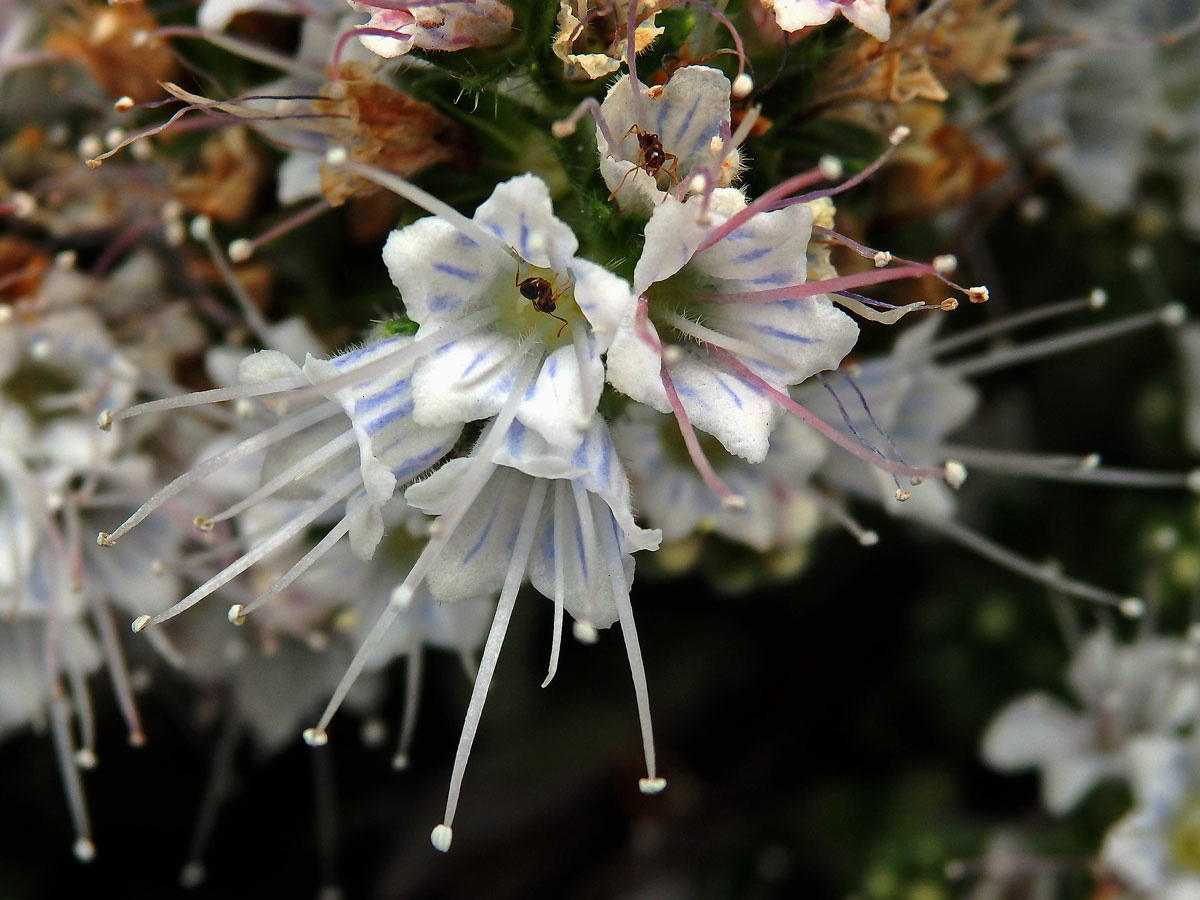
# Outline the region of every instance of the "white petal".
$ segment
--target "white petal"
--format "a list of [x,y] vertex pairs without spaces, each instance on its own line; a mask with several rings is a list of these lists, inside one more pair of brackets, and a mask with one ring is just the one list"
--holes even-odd
[[1042,795],[1047,811],[1055,815],[1066,814],[1101,780],[1109,776],[1122,774],[1123,766],[1120,757],[1109,754],[1088,754],[1059,756],[1046,761],[1042,770]]
[[578,247],[577,239],[569,227],[554,215],[548,188],[543,180],[531,173],[511,179],[497,186],[490,197],[476,211],[474,220],[497,237],[502,243],[511,247],[528,263],[541,268],[554,268],[567,265]]
[[981,745],[982,758],[991,766],[1004,771],[1017,771],[1035,766],[1057,757],[1076,753],[1091,745],[1091,723],[1087,716],[1069,709],[1058,700],[1041,693],[1035,693],[1017,699],[1002,709],[986,730]]
[[569,264],[574,280],[573,292],[575,301],[587,319],[596,338],[600,352],[606,352],[620,322],[635,305],[636,299],[628,282],[599,265],[583,259],[575,259]]
[[[595,410],[595,402],[600,396],[604,381],[604,367],[593,345],[591,350],[587,375],[588,391],[582,390],[580,372],[574,346],[568,345],[553,351],[544,361],[530,393],[517,409],[517,419],[537,432],[550,443],[566,448],[572,448],[580,443],[581,435],[580,423],[589,423]],[[584,408],[585,395],[593,400],[591,408]]]
[[466,336],[443,346],[417,363],[414,371],[412,393],[415,404],[414,419],[422,425],[439,426],[472,421],[494,415],[500,410],[520,364],[517,340],[498,332],[484,332]]

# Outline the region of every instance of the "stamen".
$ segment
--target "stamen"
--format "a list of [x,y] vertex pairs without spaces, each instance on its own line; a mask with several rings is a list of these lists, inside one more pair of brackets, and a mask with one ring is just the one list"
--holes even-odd
[[[233,624],[242,624],[246,616],[256,611],[280,593],[288,588],[292,583],[317,562],[349,531],[349,517],[343,517],[326,535],[284,574],[277,579],[271,587],[247,605],[238,604],[230,610],[230,620],[239,619]],[[238,609],[238,613],[233,616],[233,609]]]
[[1107,294],[1101,287],[1092,290],[1087,297],[1071,299],[1035,308],[1019,314],[1009,316],[1000,321],[970,329],[943,339],[932,344],[929,349],[930,354],[934,356],[954,351],[970,344],[1014,330],[1047,319],[1085,310],[1099,310],[1107,304]]
[[416,591],[429,569],[439,557],[461,520],[467,513],[496,467],[490,459],[503,440],[534,377],[538,362],[537,354],[529,354],[519,369],[504,404],[472,455],[472,464],[465,474],[458,489],[450,499],[446,510],[434,523],[436,530],[431,529],[431,537],[404,581],[393,590],[391,600],[359,648],[333,693],[317,724],[304,732],[304,741],[316,747],[327,741],[326,729],[353,684],[400,611],[410,606]]
[[244,262],[250,259],[259,248],[305,224],[330,208],[328,201],[322,198],[309,205],[304,207],[253,239],[238,239],[230,243],[227,251],[230,258],[234,263]]
[[705,345],[708,352],[722,362],[744,381],[761,389],[783,408],[814,428],[830,441],[877,468],[895,475],[902,475],[912,478],[929,478],[946,479],[946,468],[916,467],[877,457],[862,447],[856,442],[812,413],[785,393],[771,385],[747,367],[733,355],[715,346]]
[[1137,488],[1185,490],[1200,492],[1200,471],[1159,471],[1112,467],[1099,468],[1099,456],[1095,454],[1083,457],[1059,456],[1015,453],[952,445],[939,445],[939,450],[952,455],[975,468],[1035,479]]
[[68,667],[67,672],[72,698],[72,704],[78,725],[80,746],[74,755],[74,762],[80,769],[92,769],[97,765],[95,723],[90,695],[87,687],[85,675],[76,667]]
[[666,786],[665,780],[656,775],[656,757],[646,675],[629,596],[629,586],[626,582],[625,571],[615,532],[616,523],[603,501],[597,501],[597,506],[603,506],[596,513],[604,522],[600,529],[608,570],[608,580],[612,587],[634,687],[647,771],[647,776],[639,780],[639,789],[646,794],[660,793]]
[[486,698],[495,669],[518,592],[524,578],[548,484],[547,479],[535,478],[532,482],[529,495],[513,548],[511,559],[492,625],[487,638],[469,703],[453,767],[444,819],[431,836],[435,847],[443,852],[448,851],[453,834],[452,829],[463,778]]
[[1122,596],[1086,583],[1061,576],[1052,566],[1039,565],[996,543],[984,535],[956,522],[944,521],[935,517],[915,514],[912,519],[1002,567],[1065,594],[1113,608],[1130,618],[1138,618],[1144,611],[1144,602],[1139,598]]
[[199,463],[155,493],[111,534],[102,532],[97,539],[100,546],[110,547],[155,510],[193,484],[230,464],[260,451],[340,412],[335,406],[327,405],[314,407],[281,422]]
[[60,685],[56,683],[50,705],[51,731],[58,758],[59,769],[76,835],[73,852],[80,862],[89,862],[95,857],[95,847],[92,839],[90,821],[80,775],[75,764],[69,720],[70,715],[69,702],[62,693]]
[[818,491],[801,488],[800,492],[839,524],[855,538],[861,546],[867,547],[874,546],[879,543],[879,536],[877,532],[865,528],[843,507]]
[[[400,734],[396,752],[392,760],[392,767],[398,771],[408,768],[411,746],[413,741],[420,703],[423,666],[423,645],[421,632],[418,623],[421,617],[419,612],[410,614],[410,628],[406,666],[405,703]],[[436,602],[426,591],[420,603],[432,603]]]
[[312,453],[302,457],[294,464],[280,473],[243,499],[221,512],[211,517],[197,517],[195,524],[203,531],[211,530],[214,525],[238,515],[287,486],[315,472],[332,459],[355,445],[356,437],[353,431],[348,430]]
[[264,347],[273,347],[271,327],[248,294],[224,253],[218,245],[212,233],[210,220],[206,217],[198,217],[193,220],[193,225],[202,221],[206,224],[200,229],[193,228],[193,234],[205,247],[215,267],[236,301],[246,322],[254,335]]
[[589,97],[582,100],[576,108],[564,119],[556,121],[551,126],[552,135],[556,138],[561,140],[574,134],[579,120],[585,115],[590,114],[601,133],[610,154],[614,153],[619,142],[615,138],[603,117],[599,103],[593,98]]
[[347,170],[387,189],[451,224],[481,247],[502,246],[507,253],[513,252],[490,232],[449,205],[397,175],[373,166],[351,160],[343,147],[329,150],[326,160],[329,165]]
[[943,370],[957,377],[969,377],[990,372],[1057,354],[1130,333],[1152,325],[1160,324],[1176,328],[1185,318],[1185,309],[1180,305],[1174,304],[1165,308],[1131,316],[1108,324],[1082,329],[1072,334],[1057,336],[1015,347],[1002,349],[976,358],[946,365]]
[[780,288],[740,292],[722,292],[696,291],[693,296],[705,302],[728,303],[738,303],[777,302],[807,298],[818,295],[908,278],[915,278],[928,274],[928,267],[920,265],[883,269],[878,269]]
[[224,726],[215,749],[212,766],[202,797],[201,804],[187,854],[187,860],[180,873],[180,886],[189,889],[200,887],[207,875],[204,861],[222,805],[226,802],[234,781],[234,756],[241,732],[236,715],[231,710],[226,713]]
[[568,513],[568,502],[566,481],[558,478],[555,482],[555,491],[553,519],[553,540],[555,565],[554,578],[554,616],[552,628],[552,642],[547,675],[541,685],[543,689],[550,684],[556,674],[560,655],[565,611],[565,561],[568,550],[565,531]]
[[92,605],[92,619],[100,636],[115,697],[128,729],[128,741],[131,746],[142,746],[145,742],[145,735],[134,698],[124,654],[118,639],[111,612],[105,604],[93,598]]
[[150,624],[161,624],[186,610],[218,589],[257,562],[281,547],[304,530],[326,511],[347,497],[360,482],[360,474],[355,472],[339,480],[322,496],[309,504],[306,509],[275,532],[268,538],[255,546],[237,560],[167,610],[148,619],[142,615],[134,621],[133,630],[138,633]]

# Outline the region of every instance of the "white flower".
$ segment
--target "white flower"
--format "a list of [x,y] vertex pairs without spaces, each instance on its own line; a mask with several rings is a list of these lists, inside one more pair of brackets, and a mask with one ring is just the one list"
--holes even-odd
[[1148,900],[1192,900],[1200,895],[1200,761],[1194,739],[1187,742],[1163,736],[1151,736],[1132,742],[1126,753],[1135,802],[1133,809],[1110,829],[1104,840],[1101,856],[1104,866],[1124,884]]
[[[517,411],[517,418],[557,446],[574,447],[598,402],[604,379],[600,354],[606,349],[620,317],[634,305],[627,283],[596,264],[574,257],[578,242],[568,227],[553,215],[548,189],[543,181],[529,174],[501,183],[475,213],[473,237],[440,217],[427,217],[390,235],[383,256],[396,287],[401,291],[407,315],[420,324],[417,342],[440,339],[448,326],[474,320],[474,330],[442,343],[442,348],[418,361],[413,375],[414,420],[422,426],[438,426],[490,417],[500,409],[524,360],[532,360],[537,370],[534,386]],[[540,288],[549,300],[540,311],[533,296]]]
[[[714,155],[713,140],[730,141],[730,81],[721,71],[703,66],[688,66],[676,71],[665,85],[648,88],[638,82],[636,96],[628,75],[622,76],[609,91],[600,108],[603,127],[598,122],[597,135],[601,174],[623,210],[650,214],[675,186],[686,192],[694,170],[723,160],[717,185],[729,185],[741,162],[737,148],[728,148],[728,155]],[[648,171],[643,144],[647,137],[657,140],[664,155],[662,168]]]
[[[111,534],[100,534],[101,545],[112,546],[157,508],[193,484],[245,458],[265,451],[259,488],[222,513],[197,518],[202,528],[209,528],[272,496],[306,501],[302,509],[178,603],[156,616],[141,615],[133,625],[137,631],[175,616],[208,595],[339,508],[343,510],[321,552],[348,533],[351,549],[362,559],[370,558],[384,531],[384,510],[397,488],[427,470],[451,449],[459,434],[460,426],[418,427],[412,422],[412,365],[415,357],[440,347],[436,339],[418,348],[411,336],[388,336],[325,361],[310,356],[302,369],[278,351],[261,351],[242,360],[239,373],[241,386],[147,404],[107,417],[108,421],[139,412],[192,405],[214,400],[262,397],[280,414],[279,421],[229,448],[208,457],[161,490]],[[295,578],[320,557],[308,553],[288,571]]]
[[1002,771],[1018,771],[1034,767],[1041,770],[1043,803],[1052,814],[1066,814],[1102,778],[1129,774],[1126,750],[1136,740],[1154,733],[1163,733],[1196,716],[1198,697],[1186,671],[1182,640],[1146,639],[1131,645],[1118,645],[1108,630],[1098,630],[1081,643],[1066,676],[1083,708],[1080,712],[1043,693],[1035,693],[1016,699],[1002,710],[989,726],[981,744],[984,761]]
[[[662,372],[673,382],[685,413],[695,427],[716,437],[729,453],[760,463],[767,455],[769,437],[781,414],[778,402],[713,354],[722,352],[779,391],[838,365],[857,340],[858,327],[823,294],[763,302],[754,295],[765,289],[805,291],[806,254],[812,219],[811,209],[802,204],[756,215],[710,247],[699,249],[712,227],[747,206],[739,191],[720,188],[711,195],[712,222],[699,219],[705,198],[697,197],[681,203],[669,197],[656,208],[646,228],[646,244],[634,273],[634,292],[645,296],[648,322],[640,322],[634,309],[625,315],[607,356],[607,375],[614,388],[664,413],[674,410]],[[677,352],[660,356],[651,345],[656,342],[678,346]]]
[[389,9],[364,1],[347,0],[354,10],[372,13],[365,27],[372,30],[389,32],[393,35],[363,34],[358,38],[364,47],[384,58],[395,58],[416,49],[450,51],[473,47],[494,46],[506,40],[512,31],[512,11],[503,0],[478,0],[441,3],[415,4],[409,9]]
[[806,27],[825,24],[839,13],[854,25],[882,42],[890,38],[890,19],[886,10],[885,0],[762,0],[764,8],[774,11],[777,23],[784,31],[793,32]]

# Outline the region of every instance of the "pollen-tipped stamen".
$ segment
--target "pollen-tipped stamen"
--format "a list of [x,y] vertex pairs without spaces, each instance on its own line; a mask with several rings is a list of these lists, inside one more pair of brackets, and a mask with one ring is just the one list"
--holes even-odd
[[76,764],[70,724],[70,702],[62,692],[61,685],[56,683],[50,703],[51,732],[57,755],[59,768],[76,836],[74,847],[76,857],[82,862],[89,862],[95,855],[89,816],[81,778]]
[[565,613],[565,563],[567,550],[566,529],[569,499],[567,495],[568,488],[565,480],[559,478],[555,483],[554,510],[552,522],[554,557],[554,614],[552,628],[552,641],[547,674],[540,687],[545,688],[551,683],[557,671],[560,656]]
[[[534,479],[517,534],[493,622],[485,643],[478,674],[474,684],[457,750],[451,777],[445,814],[441,825],[452,837],[452,829],[463,778],[488,692],[518,593],[524,579],[529,558],[533,547],[537,526],[548,485],[546,479]],[[438,846],[444,853],[450,843],[447,839],[445,847]]]
[[597,501],[598,511],[608,522],[600,528],[604,554],[607,562],[607,574],[613,593],[634,687],[647,772],[646,777],[639,780],[639,788],[644,794],[660,793],[666,786],[666,781],[657,775],[656,756],[646,674],[635,625],[623,561],[615,532],[617,525],[610,512],[602,501]]
[[998,336],[1037,322],[1086,310],[1099,310],[1107,304],[1107,293],[1097,287],[1087,297],[1070,299],[1034,308],[1018,314],[1008,316],[999,321],[969,329],[934,342],[929,348],[930,356],[937,356],[992,337]]
[[1068,595],[1119,610],[1125,616],[1137,618],[1144,606],[1139,598],[1123,596],[1083,582],[1062,576],[1052,567],[1038,564],[993,541],[984,535],[957,522],[916,514],[910,518],[1002,567],[1022,576]]
[[260,433],[244,440],[230,448],[204,460],[156,492],[124,522],[111,533],[101,533],[98,543],[102,546],[111,546],[160,506],[198,481],[236,461],[243,459],[328,418],[339,412],[337,408],[317,406],[282,421]]
[[1070,334],[1056,336],[1022,345],[1002,349],[971,359],[946,364],[943,370],[956,377],[970,377],[1029,362],[1130,333],[1157,324],[1176,327],[1183,322],[1185,311],[1181,305],[1172,305],[1165,308],[1131,316],[1109,323],[1082,329]]
[[946,479],[946,468],[915,467],[878,457],[795,401],[784,392],[773,386],[751,370],[733,355],[715,346],[705,345],[708,352],[723,363],[744,381],[762,390],[785,410],[815,429],[830,441],[877,468],[894,475],[902,475],[912,478]]
[[305,509],[263,541],[257,544],[235,561],[167,610],[146,620],[144,616],[135,620],[134,631],[139,632],[147,626],[160,624],[183,612],[217,590],[229,581],[300,534],[318,518],[335,505],[345,499],[361,481],[357,471],[340,479],[319,498],[311,502]]

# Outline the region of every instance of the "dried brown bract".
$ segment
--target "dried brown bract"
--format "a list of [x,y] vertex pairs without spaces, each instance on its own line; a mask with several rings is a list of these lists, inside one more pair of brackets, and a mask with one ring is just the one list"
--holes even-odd
[[122,3],[110,6],[106,3],[91,3],[74,7],[74,15],[64,15],[47,39],[47,48],[68,60],[82,65],[102,91],[115,98],[129,96],[137,103],[160,99],[164,92],[157,82],[173,80],[178,64],[165,40],[152,34],[158,23],[142,3]]
[[225,223],[242,222],[250,213],[268,172],[262,154],[249,138],[248,131],[243,126],[221,130],[202,145],[198,164],[189,172],[171,178],[172,192],[188,210]]
[[889,9],[894,26],[891,39],[884,44],[866,35],[855,33],[829,63],[828,75],[814,95],[815,106],[825,108],[863,101],[879,103],[902,103],[917,99],[941,102],[948,98],[947,85],[967,81],[977,84],[992,84],[1008,80],[1009,62],[1020,19],[1010,12],[1015,0],[952,0],[917,13],[917,0],[894,0]]
[[[433,106],[417,100],[370,77],[358,65],[345,64],[337,87],[343,98],[315,102],[317,112],[333,117],[327,121],[337,123],[329,131],[332,139],[347,149],[351,159],[407,177],[433,165],[443,164],[461,168],[473,166],[476,158],[475,148],[466,130],[438,112]],[[351,195],[381,189],[361,177],[323,165],[321,171],[322,192],[332,206],[341,205]]]

